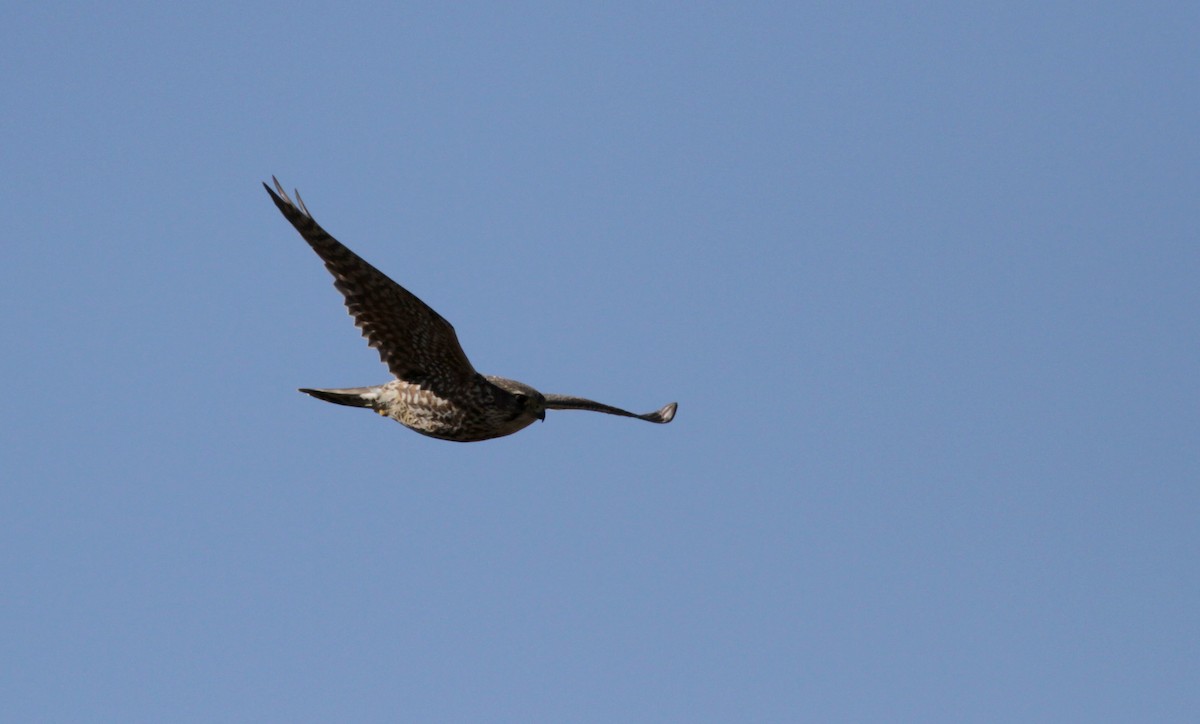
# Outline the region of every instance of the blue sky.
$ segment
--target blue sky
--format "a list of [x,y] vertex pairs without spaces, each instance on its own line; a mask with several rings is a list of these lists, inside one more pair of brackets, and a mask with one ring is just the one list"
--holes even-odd
[[[447,4],[9,3],[0,11],[1,211],[5,220],[3,402],[0,420],[0,719],[7,721],[1193,721],[1200,706],[1200,328],[1199,12],[1194,3]],[[465,446],[425,438],[367,413],[317,402],[295,389],[382,383],[388,374],[351,324],[324,269],[258,186],[273,174],[299,189],[324,227],[450,319],[479,370],[641,411],[680,401],[671,426],[565,411],[510,438]]]

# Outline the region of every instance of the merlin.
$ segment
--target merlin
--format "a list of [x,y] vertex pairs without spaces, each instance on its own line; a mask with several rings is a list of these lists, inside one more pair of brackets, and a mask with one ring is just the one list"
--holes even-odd
[[273,176],[275,188],[262,184],[278,208],[323,261],[357,326],[396,379],[376,386],[335,389],[299,389],[303,393],[334,404],[371,409],[421,434],[448,441],[473,442],[505,436],[517,432],[537,420],[544,420],[546,410],[588,410],[666,424],[674,418],[678,403],[672,402],[653,412],[638,414],[580,397],[541,393],[522,382],[478,373],[466,357],[452,325],[421,300],[348,249],[327,232],[314,219],[297,191],[295,203]]

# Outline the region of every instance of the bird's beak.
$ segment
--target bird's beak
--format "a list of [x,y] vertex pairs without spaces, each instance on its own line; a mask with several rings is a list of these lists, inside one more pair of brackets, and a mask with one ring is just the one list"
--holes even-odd
[[539,421],[540,421],[544,422],[545,416],[545,411],[544,408],[541,412],[540,410],[538,417]]

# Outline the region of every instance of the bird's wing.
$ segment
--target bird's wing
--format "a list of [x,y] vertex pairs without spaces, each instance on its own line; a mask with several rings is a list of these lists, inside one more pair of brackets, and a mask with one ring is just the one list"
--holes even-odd
[[672,402],[653,412],[644,414],[638,414],[583,398],[556,394],[544,394],[547,409],[571,409],[586,410],[636,418],[657,423],[668,423],[674,418],[678,403]]
[[297,192],[296,202],[292,201],[274,176],[275,189],[263,184],[278,208],[321,258],[335,280],[335,287],[343,294],[347,308],[370,345],[378,350],[382,360],[395,377],[436,390],[453,390],[474,379],[477,374],[462,349],[452,325],[417,297],[376,269],[330,235],[314,220]]

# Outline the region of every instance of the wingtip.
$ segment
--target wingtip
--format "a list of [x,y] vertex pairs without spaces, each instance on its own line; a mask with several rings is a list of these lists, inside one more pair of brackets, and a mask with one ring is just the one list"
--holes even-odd
[[646,418],[656,423],[665,424],[672,421],[676,413],[678,405],[675,401],[664,406]]
[[277,202],[284,200],[290,205],[291,201],[287,196],[277,178],[272,174],[271,179],[274,184],[274,188],[266,182],[262,182],[263,187],[272,198]]
[[292,190],[296,198],[294,202],[282,186],[276,176],[272,175],[273,188],[264,181],[263,186],[279,208],[286,213],[290,210],[294,210],[299,212],[311,220],[312,216],[300,195],[298,189]]

